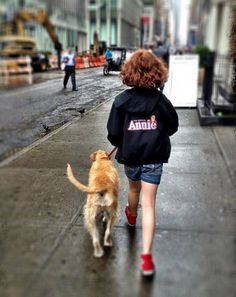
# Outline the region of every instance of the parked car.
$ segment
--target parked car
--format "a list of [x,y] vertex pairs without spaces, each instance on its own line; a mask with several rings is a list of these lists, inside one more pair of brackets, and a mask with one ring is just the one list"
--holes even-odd
[[31,65],[33,69],[34,72],[43,71],[49,70],[50,66],[49,60],[47,55],[42,53],[37,53],[31,57]]

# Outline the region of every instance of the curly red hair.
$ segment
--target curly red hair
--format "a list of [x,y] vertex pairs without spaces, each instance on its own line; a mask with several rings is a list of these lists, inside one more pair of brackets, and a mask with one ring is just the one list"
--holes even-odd
[[142,49],[135,52],[131,57],[122,67],[121,72],[121,77],[124,84],[128,86],[135,87],[153,89],[159,88],[159,87],[163,86],[167,79],[167,75],[168,71],[164,63],[161,58],[159,58],[152,53],[147,50]]

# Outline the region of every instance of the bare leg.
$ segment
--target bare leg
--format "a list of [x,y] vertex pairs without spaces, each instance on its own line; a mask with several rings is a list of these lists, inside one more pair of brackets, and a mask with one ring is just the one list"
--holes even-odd
[[142,181],[142,240],[143,248],[142,252],[143,254],[147,254],[151,253],[155,226],[155,203],[158,186],[153,184],[147,183]]
[[137,214],[137,210],[138,206],[140,193],[141,189],[141,181],[133,181],[129,179],[128,178],[129,184],[128,201],[130,211],[132,215],[136,215]]

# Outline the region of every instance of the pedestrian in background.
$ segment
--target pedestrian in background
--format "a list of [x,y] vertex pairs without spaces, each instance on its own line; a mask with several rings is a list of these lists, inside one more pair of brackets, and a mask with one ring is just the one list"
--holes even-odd
[[141,264],[141,271],[144,276],[149,276],[154,274],[155,266],[152,254],[152,249],[155,226],[155,204],[157,191],[161,180],[163,163],[167,163],[170,155],[171,146],[169,137],[177,131],[178,127],[178,117],[174,108],[171,103],[159,89],[163,85],[167,78],[167,69],[164,64],[163,61],[147,50],[139,50],[124,64],[121,71],[121,75],[123,83],[131,88],[124,91],[116,97],[111,109],[107,125],[108,133],[108,139],[117,149],[116,158],[119,163],[124,164],[125,173],[128,179],[129,186],[128,197],[128,203],[125,209],[128,225],[135,226],[138,213],[138,206],[141,193],[142,225],[142,243]]
[[112,61],[112,52],[110,48],[107,48],[105,55],[106,62],[109,63]]
[[[169,48],[167,44],[168,43],[164,44],[162,44],[164,43],[160,41],[157,43],[157,47],[158,48],[154,49],[153,53],[158,57],[162,59],[166,65],[167,69],[169,66]],[[160,90],[163,91],[164,87],[164,85],[160,87]]]
[[159,41],[157,43],[157,48],[154,49],[153,52],[155,55],[163,59],[163,60],[166,64],[167,68],[169,64],[169,47],[167,43],[163,44],[163,42]]
[[64,53],[62,57],[62,62],[65,63],[65,69],[64,67],[65,74],[63,83],[64,89],[67,87],[67,83],[70,76],[71,76],[72,90],[73,91],[77,91],[76,86],[75,68],[75,61],[76,53],[72,53],[72,49],[70,47],[66,50],[68,51]]

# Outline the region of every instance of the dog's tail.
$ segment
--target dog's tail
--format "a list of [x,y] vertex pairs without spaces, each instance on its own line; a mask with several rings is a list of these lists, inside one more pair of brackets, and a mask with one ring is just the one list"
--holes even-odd
[[84,185],[78,180],[76,179],[74,175],[71,167],[70,164],[67,164],[67,176],[70,182],[76,187],[80,190],[89,194],[93,194],[102,192],[101,190],[99,191],[95,189],[92,189]]

